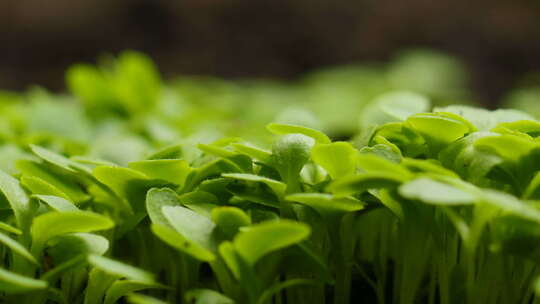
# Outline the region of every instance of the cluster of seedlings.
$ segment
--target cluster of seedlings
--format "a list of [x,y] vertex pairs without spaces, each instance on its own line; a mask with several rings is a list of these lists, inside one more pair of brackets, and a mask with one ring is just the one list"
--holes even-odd
[[[491,111],[469,106],[431,107],[428,97],[407,91],[387,92],[362,107],[353,137],[338,141],[307,124],[312,117],[299,108],[289,112],[289,121],[271,122],[264,127],[236,126],[250,140],[189,125],[223,127],[231,118],[218,108],[204,116],[194,104],[189,107],[162,85],[150,62],[136,53],[126,53],[108,70],[79,65],[68,73],[68,83],[81,103],[68,102],[69,96],[54,96],[37,89],[24,96],[4,94],[0,102],[0,113],[5,119],[0,126],[0,301],[6,303],[40,304],[50,303],[110,304],[114,303],[279,304],[417,303],[466,304],[537,303],[540,295],[540,188],[540,123],[528,114],[511,109]],[[257,115],[255,107],[242,115]]]

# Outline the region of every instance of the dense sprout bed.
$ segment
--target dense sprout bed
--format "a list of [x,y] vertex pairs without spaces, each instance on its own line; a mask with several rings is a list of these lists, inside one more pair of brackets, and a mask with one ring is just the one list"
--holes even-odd
[[[73,96],[55,96],[37,88],[23,95],[3,93],[0,102],[0,170],[0,301],[7,303],[197,303],[201,304],[344,303],[533,303],[540,291],[538,262],[540,258],[540,123],[527,113],[509,109],[490,111],[468,106],[447,105],[450,101],[465,102],[466,91],[459,82],[461,70],[450,59],[424,53],[424,66],[412,54],[390,68],[353,68],[315,73],[294,84],[259,82],[232,82],[189,77],[164,86],[150,61],[139,54],[127,53],[98,67],[80,65],[69,70],[67,80]],[[424,81],[415,82],[402,75],[416,71]]]

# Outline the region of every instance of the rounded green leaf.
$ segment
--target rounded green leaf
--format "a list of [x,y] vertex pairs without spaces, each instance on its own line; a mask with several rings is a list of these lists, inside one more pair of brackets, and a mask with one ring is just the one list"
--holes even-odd
[[118,194],[122,197],[127,197],[130,189],[129,188],[130,183],[133,184],[138,180],[148,180],[148,176],[140,172],[133,169],[114,166],[99,166],[94,169],[93,174],[98,180],[108,186]]
[[368,172],[342,178],[331,183],[327,188],[328,191],[337,195],[343,196],[357,193],[361,193],[370,189],[391,188],[395,187],[403,182],[407,181],[407,177],[399,176],[394,173],[380,172]]
[[439,159],[444,166],[451,169],[462,177],[474,183],[479,183],[491,171],[493,167],[502,162],[501,158],[486,151],[479,150],[475,146],[475,142],[479,139],[496,135],[496,133],[484,132],[475,132],[453,143],[445,148],[439,155]]
[[39,254],[47,242],[54,237],[64,234],[82,232],[89,232],[113,228],[114,222],[110,219],[102,215],[86,211],[69,211],[67,212],[51,212],[43,214],[35,218],[31,227],[31,233],[33,241],[32,246],[32,253],[35,255]]
[[397,91],[393,92],[385,93],[374,100],[364,109],[360,122],[363,130],[371,125],[380,125],[391,122],[397,122],[406,120],[410,116],[417,113],[426,112],[429,108],[430,104],[429,100],[425,97],[416,93],[405,91]]
[[57,237],[50,241],[47,250],[48,255],[50,255],[56,265],[62,262],[65,262],[80,256],[85,256],[89,254],[103,255],[109,248],[109,241],[102,236],[89,233],[75,233],[71,234],[68,234]]
[[267,124],[267,129],[271,132],[278,135],[293,134],[293,133],[306,135],[314,139],[318,143],[325,144],[332,143],[328,136],[321,132],[307,127],[295,125],[274,123]]
[[163,241],[172,247],[199,260],[207,262],[213,261],[216,258],[213,252],[194,242],[186,238],[181,234],[174,230],[168,227],[157,224],[152,224],[151,229],[154,234]]
[[249,229],[240,232],[235,238],[233,243],[236,250],[248,263],[252,265],[265,255],[269,253],[297,243],[307,238],[310,233],[310,227],[302,223],[285,220],[279,221],[265,222],[249,227]]
[[462,117],[473,124],[479,131],[488,131],[495,127],[501,123],[510,122],[514,122],[526,120],[533,120],[533,117],[526,113],[512,109],[499,109],[494,111],[463,105],[450,105],[450,106],[439,108],[435,108],[433,112],[440,112],[453,113]]
[[125,208],[130,211],[143,211],[144,207],[146,192],[152,187],[163,186],[168,183],[152,179],[140,172],[130,168],[111,166],[99,166],[94,169],[93,173],[97,180],[98,180],[114,191],[114,193],[123,199],[119,203]]
[[[17,167],[24,176],[41,179],[40,180],[44,183],[51,185],[50,189],[58,189],[52,192],[46,194],[62,193],[68,196],[69,199],[78,204],[87,201],[90,197],[76,179],[72,175],[60,174],[57,172],[51,170],[48,165],[23,159],[16,162]],[[42,192],[37,194],[43,194]]]
[[404,179],[408,179],[414,176],[408,169],[400,164],[394,162],[380,156],[373,154],[360,154],[357,158],[358,164],[360,168],[368,172],[379,172],[384,173],[391,174],[402,177]]
[[182,155],[182,145],[178,144],[174,144],[176,145],[171,145],[163,148],[151,154],[147,157],[148,160],[169,159],[177,159],[181,157]]
[[236,152],[246,155],[252,158],[260,161],[264,163],[269,163],[271,158],[271,152],[254,146],[249,144],[237,143],[230,144]]
[[53,209],[53,210],[61,212],[70,211],[77,211],[80,209],[73,204],[73,203],[61,197],[49,195],[32,195],[31,198],[36,198],[43,202]]
[[112,259],[102,256],[93,254],[88,256],[88,263],[94,267],[102,271],[111,275],[115,275],[120,277],[138,281],[150,283],[154,283],[154,275],[151,273],[133,266]]
[[238,231],[240,227],[249,226],[251,223],[251,219],[242,209],[234,207],[228,206],[223,206],[214,208],[211,213],[212,220],[220,229],[222,231],[230,238],[234,237]]
[[526,134],[533,137],[537,137],[540,133],[540,122],[535,121],[531,120],[518,120],[520,121],[507,122],[498,124],[498,125],[490,131],[500,133],[502,134],[507,133],[518,135],[520,134]]
[[426,177],[422,177],[411,181],[404,184],[399,187],[399,193],[404,197],[410,199],[419,200],[426,204],[443,205],[463,205],[475,203],[476,199],[475,195],[451,185],[434,180]]
[[450,177],[458,177],[458,175],[452,171],[441,166],[438,161],[430,159],[428,160],[423,159],[403,158],[400,164],[407,169],[413,172],[433,173],[433,174],[449,176]]
[[226,158],[236,155],[236,153],[219,146],[213,145],[201,144],[197,144],[197,148],[207,154],[216,156]]
[[169,223],[176,231],[187,239],[207,249],[215,249],[214,238],[214,234],[215,224],[208,218],[187,208],[180,206],[166,206],[162,208],[162,212]]
[[165,206],[177,206],[181,205],[179,198],[176,192],[168,188],[164,188],[160,189],[156,188],[152,188],[147,192],[146,199],[146,209],[152,223],[171,227],[168,221],[163,214],[162,209]]
[[110,79],[110,83],[113,88],[118,101],[122,104],[127,111],[131,113],[144,113],[154,106],[161,94],[161,82],[158,71],[150,58],[140,53],[132,51],[128,51],[121,54],[116,61],[115,68],[114,78]]
[[[436,155],[444,146],[452,142],[461,138],[465,135],[474,131],[470,124],[462,118],[454,114],[449,116],[449,113],[423,113],[414,115],[408,118],[406,122],[422,135],[428,144],[432,155]],[[444,129],[444,133],[440,131]]]
[[[85,168],[62,155],[36,145],[30,145],[30,148],[33,153],[45,161],[76,175],[77,171],[73,169],[73,166],[80,168]],[[91,171],[87,171],[89,175]]]
[[532,140],[513,135],[498,135],[494,136],[488,136],[477,139],[474,144],[475,148],[494,153],[504,159],[516,163],[520,161],[520,159],[530,153],[534,149],[540,147],[540,144]]
[[130,168],[141,172],[147,176],[156,179],[160,179],[171,182],[180,186],[183,186],[188,175],[191,171],[189,164],[185,160],[175,159],[159,159],[157,160],[143,160],[129,163],[128,166]]
[[319,144],[312,148],[312,155],[313,161],[325,169],[328,173],[334,179],[354,173],[356,170],[356,163],[358,152],[350,143],[344,142],[336,142],[328,144]]
[[22,176],[20,179],[20,183],[33,194],[42,195],[48,195],[52,196],[61,197],[69,201],[69,196],[53,185],[40,178],[33,176]]
[[70,91],[76,96],[82,100],[85,105],[89,107],[97,107],[108,103],[113,97],[113,93],[106,79],[100,71],[93,66],[84,64],[78,64],[71,67],[66,74],[66,81]]

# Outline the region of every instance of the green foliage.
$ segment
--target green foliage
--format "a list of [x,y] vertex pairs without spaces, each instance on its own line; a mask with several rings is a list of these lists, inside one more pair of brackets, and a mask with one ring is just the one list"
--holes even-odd
[[76,65],[66,73],[71,96],[56,96],[37,89],[25,94],[0,94],[0,220],[0,302],[34,304],[62,303],[87,304],[137,303],[264,304],[276,303],[347,304],[361,298],[367,303],[411,304],[416,303],[536,303],[540,298],[540,139],[540,123],[525,112],[509,109],[491,111],[464,105],[447,105],[450,101],[467,97],[461,67],[451,59],[435,53],[420,51],[407,53],[384,69],[373,67],[353,67],[315,72],[291,84],[263,81],[227,81],[209,78],[186,77],[164,84],[152,62],[146,56],[130,51],[97,66]]

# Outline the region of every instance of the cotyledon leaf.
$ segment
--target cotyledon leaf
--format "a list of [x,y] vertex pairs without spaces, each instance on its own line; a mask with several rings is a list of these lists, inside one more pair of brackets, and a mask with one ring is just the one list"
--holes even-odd
[[503,124],[509,121],[509,123],[527,120],[533,120],[532,116],[526,113],[512,109],[500,109],[492,111],[465,105],[450,105],[450,106],[439,108],[434,108],[434,112],[448,112],[456,114],[471,122],[479,131],[488,131],[495,127]]
[[45,281],[32,278],[25,276],[0,268],[0,291],[7,293],[24,293],[33,291],[38,290],[43,290],[48,287],[48,283]]
[[[435,156],[444,146],[456,140],[461,138],[468,133],[474,131],[473,127],[462,118],[454,114],[454,116],[443,113],[421,113],[409,117],[406,122],[422,135],[430,147],[431,154]],[[440,132],[440,130],[445,130],[444,132]]]
[[23,175],[38,178],[52,186],[68,196],[73,201],[78,204],[88,200],[90,197],[73,177],[73,175],[59,174],[50,170],[45,164],[22,159],[16,162],[16,165]]
[[183,191],[187,192],[191,190],[198,185],[205,179],[213,175],[216,175],[224,173],[230,173],[232,172],[239,173],[244,171],[236,164],[232,161],[227,159],[222,158],[218,158],[203,165],[193,170],[186,180],[186,184]]
[[69,196],[63,192],[55,186],[40,178],[33,176],[24,175],[20,179],[20,183],[33,194],[42,195],[50,195],[65,198],[63,199],[70,200]]
[[271,158],[271,152],[258,147],[252,146],[254,145],[239,143],[234,143],[230,145],[239,153],[244,154],[250,157],[260,161],[264,163],[269,163]]
[[236,207],[228,206],[222,206],[212,209],[211,216],[212,220],[220,229],[227,236],[232,239],[241,227],[248,226],[251,224],[251,220],[249,216],[241,209]]
[[250,226],[249,229],[240,232],[235,238],[233,242],[235,250],[250,264],[254,265],[260,258],[269,253],[297,243],[307,238],[310,233],[310,227],[302,223],[285,220],[280,221],[264,222],[256,225]]
[[[47,162],[63,169],[71,173],[75,174],[78,172],[73,167],[85,169],[86,168],[73,161],[61,155],[49,150],[39,146],[35,145],[30,145],[30,148],[33,153],[42,159]],[[90,170],[86,169],[85,172],[89,175],[91,174]]]
[[168,287],[160,284],[154,283],[150,283],[142,281],[130,280],[117,280],[110,286],[105,295],[105,298],[103,304],[112,304],[116,303],[119,299],[128,294],[137,291],[147,289],[167,289]]
[[180,144],[172,144],[174,145],[167,146],[154,152],[147,157],[146,159],[150,160],[165,159],[177,159],[181,158],[182,154],[182,145]]
[[60,212],[69,211],[76,211],[81,210],[71,202],[61,197],[49,195],[33,195],[30,197],[38,199],[46,204],[53,209]]
[[387,159],[374,154],[359,154],[357,157],[357,161],[360,168],[367,172],[378,172],[391,174],[402,177],[404,179],[408,179],[414,176],[407,168],[401,165]]
[[492,168],[503,161],[500,157],[485,151],[481,151],[475,147],[475,141],[484,137],[497,136],[496,133],[486,132],[475,132],[449,145],[439,153],[439,159],[443,165],[467,180],[476,183],[485,178]]
[[265,177],[253,174],[239,173],[222,173],[222,177],[251,182],[259,182],[265,184],[279,197],[283,196],[286,190],[287,185],[279,181]]
[[88,256],[88,263],[93,266],[107,273],[132,280],[142,281],[140,282],[154,283],[155,279],[153,274],[144,270],[103,256],[93,254]]
[[70,159],[76,163],[82,165],[87,168],[92,169],[98,166],[116,166],[118,165],[113,162],[111,162],[106,160],[95,158],[83,156],[74,156],[70,158]]
[[526,135],[530,138],[533,137],[537,137],[540,133],[540,122],[529,120],[520,120],[518,121],[508,122],[499,124],[494,128],[490,131],[502,134],[508,133],[520,136]]
[[283,124],[275,123],[271,123],[267,125],[267,129],[271,132],[278,135],[292,134],[293,133],[302,134],[310,137],[314,139],[318,143],[325,144],[332,143],[328,136],[321,132],[307,127],[295,125]]
[[33,221],[31,228],[32,242],[32,253],[36,256],[40,254],[42,249],[50,239],[57,236],[70,233],[83,232],[89,232],[108,229],[114,227],[114,222],[109,218],[99,214],[87,211],[70,211],[66,212],[49,212],[36,217]]
[[26,230],[31,223],[33,214],[36,206],[32,206],[32,204],[29,198],[25,192],[20,186],[19,181],[7,174],[0,170],[0,191],[3,193],[15,215],[16,220],[18,227],[22,230]]
[[109,248],[109,241],[104,237],[99,235],[88,233],[73,233],[59,236],[49,242],[47,250],[47,254],[52,257],[55,264],[57,264],[71,260],[81,256],[85,256],[89,254],[103,255]]
[[416,93],[405,91],[393,91],[381,95],[367,105],[365,109],[362,111],[361,120],[360,120],[362,129],[366,129],[372,125],[381,125],[386,123],[402,121],[411,115],[427,111],[429,108],[429,100],[425,97]]
[[210,250],[188,239],[178,232],[172,228],[165,226],[157,224],[152,224],[151,227],[152,232],[160,239],[172,247],[198,260],[209,262],[213,261],[215,257],[214,253]]
[[175,159],[160,159],[158,160],[146,160],[131,162],[128,165],[129,168],[139,171],[151,178],[160,179],[171,182],[180,186],[181,187],[183,186],[187,177],[191,171],[189,164],[185,160]]
[[540,144],[537,143],[531,140],[525,139],[521,137],[512,135],[497,135],[493,136],[488,136],[480,138],[474,143],[475,148],[486,149],[493,152],[504,159],[510,161],[517,163],[523,157],[530,153],[534,149],[540,147]]
[[406,198],[419,200],[426,204],[445,205],[460,205],[473,204],[476,200],[475,195],[458,188],[452,185],[447,184],[425,177],[421,177],[408,182],[399,187],[399,193]]
[[233,156],[237,153],[231,151],[219,146],[203,144],[199,144],[198,143],[197,148],[207,154],[221,157],[226,158]]
[[312,157],[313,161],[325,169],[330,175],[334,179],[354,173],[356,169],[356,164],[358,152],[350,143],[344,142],[335,142],[333,143],[316,145],[312,150]]
[[[140,212],[144,207],[144,201],[146,193],[149,188],[163,186],[168,183],[157,180],[150,179],[148,176],[136,170],[130,168],[111,166],[99,166],[93,169],[94,176],[101,182],[109,187],[122,199],[121,203],[125,203],[123,207],[130,211],[134,210]],[[126,205],[127,202],[131,205]]]
[[156,188],[152,188],[147,192],[146,199],[146,208],[148,215],[153,223],[165,226],[172,228],[168,221],[163,214],[162,209],[165,206],[177,206],[181,205],[180,200],[176,192],[168,188],[164,188],[160,189]]
[[331,183],[327,188],[328,191],[336,195],[345,196],[366,191],[370,189],[391,188],[407,181],[407,177],[400,176],[393,173],[381,172],[367,172],[361,174],[344,177]]
[[128,197],[127,192],[129,192],[128,183],[132,180],[148,180],[148,176],[140,172],[130,168],[119,167],[115,166],[99,166],[94,169],[93,174],[97,179],[113,189],[116,193],[122,197]]
[[400,164],[407,169],[413,172],[421,172],[438,174],[453,177],[458,177],[458,175],[452,171],[440,165],[437,161],[433,160],[416,159],[410,158],[403,158]]
[[214,238],[214,230],[216,225],[208,218],[182,206],[164,206],[162,209],[163,214],[170,224],[176,231],[187,239],[207,249],[211,250],[215,249],[216,246]]

